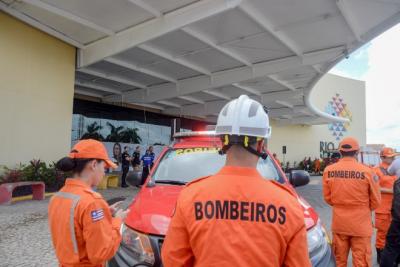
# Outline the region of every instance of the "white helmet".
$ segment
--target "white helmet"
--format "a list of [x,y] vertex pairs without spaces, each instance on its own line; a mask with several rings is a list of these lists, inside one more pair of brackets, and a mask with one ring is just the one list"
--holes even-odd
[[241,95],[238,99],[234,99],[225,105],[219,114],[216,129],[216,134],[221,135],[231,135],[255,137],[270,138],[271,134],[271,128],[269,124],[269,118],[262,105],[258,102],[249,98],[247,95]]

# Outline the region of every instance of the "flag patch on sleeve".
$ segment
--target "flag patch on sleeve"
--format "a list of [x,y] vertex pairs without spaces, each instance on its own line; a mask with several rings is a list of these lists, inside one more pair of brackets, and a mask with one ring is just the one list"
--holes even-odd
[[104,214],[103,209],[97,209],[99,210],[95,210],[91,211],[91,217],[93,222],[98,221],[104,218]]

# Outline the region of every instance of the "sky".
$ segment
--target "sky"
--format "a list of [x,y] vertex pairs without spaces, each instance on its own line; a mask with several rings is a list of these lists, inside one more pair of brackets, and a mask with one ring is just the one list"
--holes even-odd
[[366,81],[367,137],[367,144],[383,144],[394,147],[400,150],[400,24],[398,24],[351,54],[349,58],[342,61],[331,70],[330,73],[355,79]]

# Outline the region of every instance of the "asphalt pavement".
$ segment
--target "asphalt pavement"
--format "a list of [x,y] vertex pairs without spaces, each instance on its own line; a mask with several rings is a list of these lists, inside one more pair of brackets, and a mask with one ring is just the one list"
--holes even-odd
[[[0,267],[29,266],[57,266],[57,263],[52,246],[47,223],[47,213],[48,199],[41,201],[28,201],[18,202],[8,206],[0,206]],[[314,176],[308,185],[296,189],[300,195],[304,197],[315,209],[329,232],[331,223],[331,209],[325,202],[322,197],[321,176]],[[107,200],[123,197],[127,199],[123,206],[127,206],[138,191],[134,186],[126,189],[112,189],[99,191]],[[373,258],[375,264],[374,238],[372,238]],[[351,266],[351,260],[347,266]]]

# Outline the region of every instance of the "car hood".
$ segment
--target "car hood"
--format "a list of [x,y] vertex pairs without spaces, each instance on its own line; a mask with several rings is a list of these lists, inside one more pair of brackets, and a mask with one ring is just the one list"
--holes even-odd
[[[168,229],[169,224],[174,213],[177,199],[179,194],[184,187],[176,185],[157,185],[153,187],[143,187],[133,201],[130,207],[130,211],[126,219],[125,224],[130,227],[140,232],[155,235],[165,235]],[[298,200],[303,209],[304,213],[306,228],[309,229],[316,225],[318,220],[318,216],[314,209],[302,198],[298,196]]]
[[153,187],[143,187],[133,201],[130,207],[130,211],[125,222],[128,226],[138,231],[145,233],[159,235],[165,235],[169,225],[172,216],[174,212],[178,196],[181,191],[184,187],[175,185],[157,185]]

